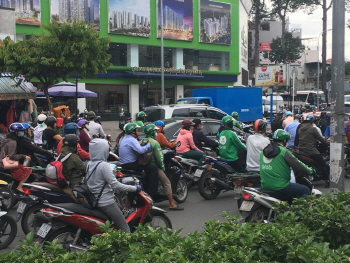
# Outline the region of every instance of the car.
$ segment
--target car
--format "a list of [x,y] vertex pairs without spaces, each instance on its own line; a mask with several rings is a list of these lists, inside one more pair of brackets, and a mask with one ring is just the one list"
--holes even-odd
[[181,119],[188,118],[192,119],[197,117],[204,118],[209,118],[218,120],[222,120],[222,118],[228,114],[221,110],[217,108],[206,105],[196,104],[175,104],[173,105],[166,105],[150,106],[145,108],[144,111],[147,115],[146,122],[154,122],[158,120],[165,119],[177,118]]

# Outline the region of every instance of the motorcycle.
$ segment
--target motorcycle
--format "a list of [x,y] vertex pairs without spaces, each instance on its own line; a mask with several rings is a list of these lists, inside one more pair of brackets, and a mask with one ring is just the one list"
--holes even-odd
[[259,173],[255,172],[239,173],[233,168],[229,162],[220,158],[215,158],[207,156],[204,160],[204,164],[210,166],[201,176],[199,180],[198,187],[199,192],[201,196],[207,200],[211,200],[216,198],[222,191],[226,191],[233,190],[236,195],[235,199],[239,199],[245,186],[254,187],[260,186],[260,177]]
[[119,114],[119,129],[122,130],[123,130],[123,129],[125,125],[126,124],[130,122],[131,122],[132,117],[131,119],[131,117],[126,117],[124,112],[123,108],[121,108],[121,112]]

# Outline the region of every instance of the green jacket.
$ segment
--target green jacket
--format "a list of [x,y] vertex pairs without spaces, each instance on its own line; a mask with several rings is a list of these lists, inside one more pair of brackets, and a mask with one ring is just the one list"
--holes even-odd
[[160,144],[154,139],[151,137],[147,137],[141,141],[141,143],[145,141],[149,140],[151,144],[152,158],[152,159],[151,163],[156,165],[157,166],[159,170],[165,171],[164,158],[163,152],[162,152]]
[[228,129],[225,129],[220,133],[219,138],[219,153],[221,158],[228,161],[236,161],[238,158],[238,149],[245,150],[246,152],[246,146],[243,144],[241,142],[238,138],[236,134],[232,131]]
[[134,124],[135,122],[138,126],[143,127],[144,125],[142,121],[138,120],[134,121]]
[[86,170],[86,166],[75,153],[74,149],[68,146],[63,145],[65,146],[62,146],[61,155],[62,158],[67,155],[67,154],[72,153],[72,154],[67,160],[63,162],[63,174],[68,182],[69,180],[70,182],[70,186],[73,186],[81,182],[82,177]]
[[290,177],[292,167],[295,175],[302,174],[306,175],[312,173],[313,169],[308,167],[297,159],[291,152],[275,142],[273,142],[266,147],[260,154],[260,174],[261,184],[262,188],[266,189],[275,190],[275,191],[284,189],[290,184],[291,176]]

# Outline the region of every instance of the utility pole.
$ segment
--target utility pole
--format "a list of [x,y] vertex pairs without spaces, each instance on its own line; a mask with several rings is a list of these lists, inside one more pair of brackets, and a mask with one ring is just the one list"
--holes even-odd
[[160,7],[161,13],[161,104],[163,105],[165,104],[164,91],[164,54],[163,31],[163,0],[160,1],[161,9]]
[[345,67],[344,59],[345,53],[344,49],[345,41],[345,0],[338,0],[333,2],[333,23],[332,46],[332,75],[331,104],[331,126],[330,133],[331,137],[330,152],[330,192],[335,193],[338,191],[344,191],[344,89]]

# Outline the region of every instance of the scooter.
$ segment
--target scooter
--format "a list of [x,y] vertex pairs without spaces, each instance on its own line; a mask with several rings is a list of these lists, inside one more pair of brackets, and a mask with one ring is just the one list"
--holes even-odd
[[131,119],[131,117],[126,117],[124,112],[123,108],[121,108],[121,112],[119,114],[119,129],[122,130],[123,130],[123,129],[125,125],[126,124],[130,122],[131,122],[132,117]]

